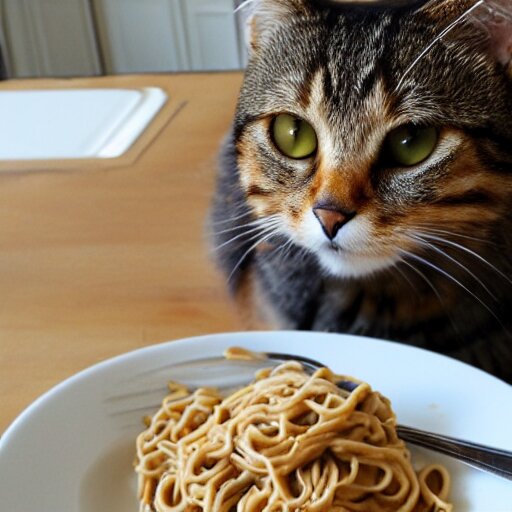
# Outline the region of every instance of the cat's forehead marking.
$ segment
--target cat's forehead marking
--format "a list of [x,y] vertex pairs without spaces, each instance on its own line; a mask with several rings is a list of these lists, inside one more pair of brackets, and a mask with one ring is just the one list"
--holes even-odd
[[390,113],[388,94],[382,79],[377,79],[372,89],[361,99],[356,108],[344,108],[331,97],[327,97],[324,85],[325,69],[319,69],[311,81],[310,90],[310,99],[307,110],[307,117],[312,120],[317,131],[320,147],[320,153],[323,166],[334,169],[340,166],[345,166],[348,155],[352,159],[358,154],[358,161],[365,162],[373,160],[392,122],[392,117]]
[[314,124],[320,144],[320,149],[321,155],[330,155],[334,157],[337,154],[339,147],[336,143],[336,137],[329,122],[329,116],[327,107],[329,99],[326,95],[324,84],[325,69],[319,68],[311,80],[309,88],[310,93],[308,105],[306,112],[308,118],[312,120]]

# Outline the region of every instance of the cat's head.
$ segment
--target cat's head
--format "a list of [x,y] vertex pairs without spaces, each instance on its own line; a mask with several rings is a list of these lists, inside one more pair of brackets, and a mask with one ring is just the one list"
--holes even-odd
[[495,230],[509,207],[512,194],[512,92],[511,67],[512,27],[510,1],[433,0],[411,9],[378,9],[310,0],[253,0],[250,27],[250,58],[236,114],[234,129],[240,180],[248,202],[257,217],[273,217],[277,231],[316,255],[325,270],[336,276],[363,276],[392,265],[409,254],[421,254],[428,236],[444,236],[449,232],[485,240]]

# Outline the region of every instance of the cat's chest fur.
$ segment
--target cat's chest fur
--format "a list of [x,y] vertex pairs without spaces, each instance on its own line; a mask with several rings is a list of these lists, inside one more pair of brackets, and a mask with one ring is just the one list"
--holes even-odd
[[271,305],[267,308],[259,306],[262,317],[270,327],[349,333],[399,341],[443,353],[482,367],[507,379],[512,379],[512,354],[509,348],[512,326],[509,313],[512,306],[510,295],[505,294],[498,298],[476,287],[464,294],[460,294],[459,284],[451,283],[428,272],[421,277],[405,268],[365,279],[340,279],[327,276],[313,259],[305,258],[299,249],[289,253],[284,262],[280,249],[267,249],[256,254],[247,272],[252,274],[255,303]]

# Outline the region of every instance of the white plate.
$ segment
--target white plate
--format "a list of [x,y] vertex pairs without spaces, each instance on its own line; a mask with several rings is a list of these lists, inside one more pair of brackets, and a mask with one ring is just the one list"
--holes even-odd
[[[123,413],[126,403],[122,400],[107,400],[113,395],[163,386],[172,376],[164,369],[167,364],[218,355],[228,346],[237,345],[256,350],[290,352],[315,358],[327,364],[335,371],[359,377],[390,398],[400,422],[406,424],[512,450],[512,386],[471,367],[439,355],[399,344],[352,336],[297,332],[275,332],[271,333],[231,333],[187,339],[145,348],[98,364],[61,383],[39,399],[17,418],[0,440],[0,493],[2,510],[13,512],[126,512],[138,510],[135,495],[135,479],[132,468],[135,435],[143,428],[139,418],[149,411],[139,410]],[[511,512],[512,486],[510,482],[472,469],[431,452],[413,450],[417,461],[440,461],[448,465],[453,477],[453,497],[456,512]],[[160,391],[130,397],[131,406],[147,406],[161,396]],[[190,377],[199,370],[189,369]]]

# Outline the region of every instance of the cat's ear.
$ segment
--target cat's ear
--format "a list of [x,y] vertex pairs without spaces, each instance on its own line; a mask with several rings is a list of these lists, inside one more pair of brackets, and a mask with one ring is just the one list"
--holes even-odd
[[484,42],[486,52],[495,60],[510,70],[512,66],[512,0],[431,0],[425,7],[427,12],[437,22],[449,22],[447,33],[458,26],[467,24],[479,33]]
[[475,4],[475,8],[468,16],[469,21],[475,25],[479,29],[484,31],[487,37],[487,49],[496,60],[510,70],[512,67],[512,0],[484,0],[479,5]]
[[244,9],[245,25],[246,29],[245,34],[247,44],[250,49],[255,50],[266,40],[293,15],[305,9],[304,0],[247,0],[243,5]]

